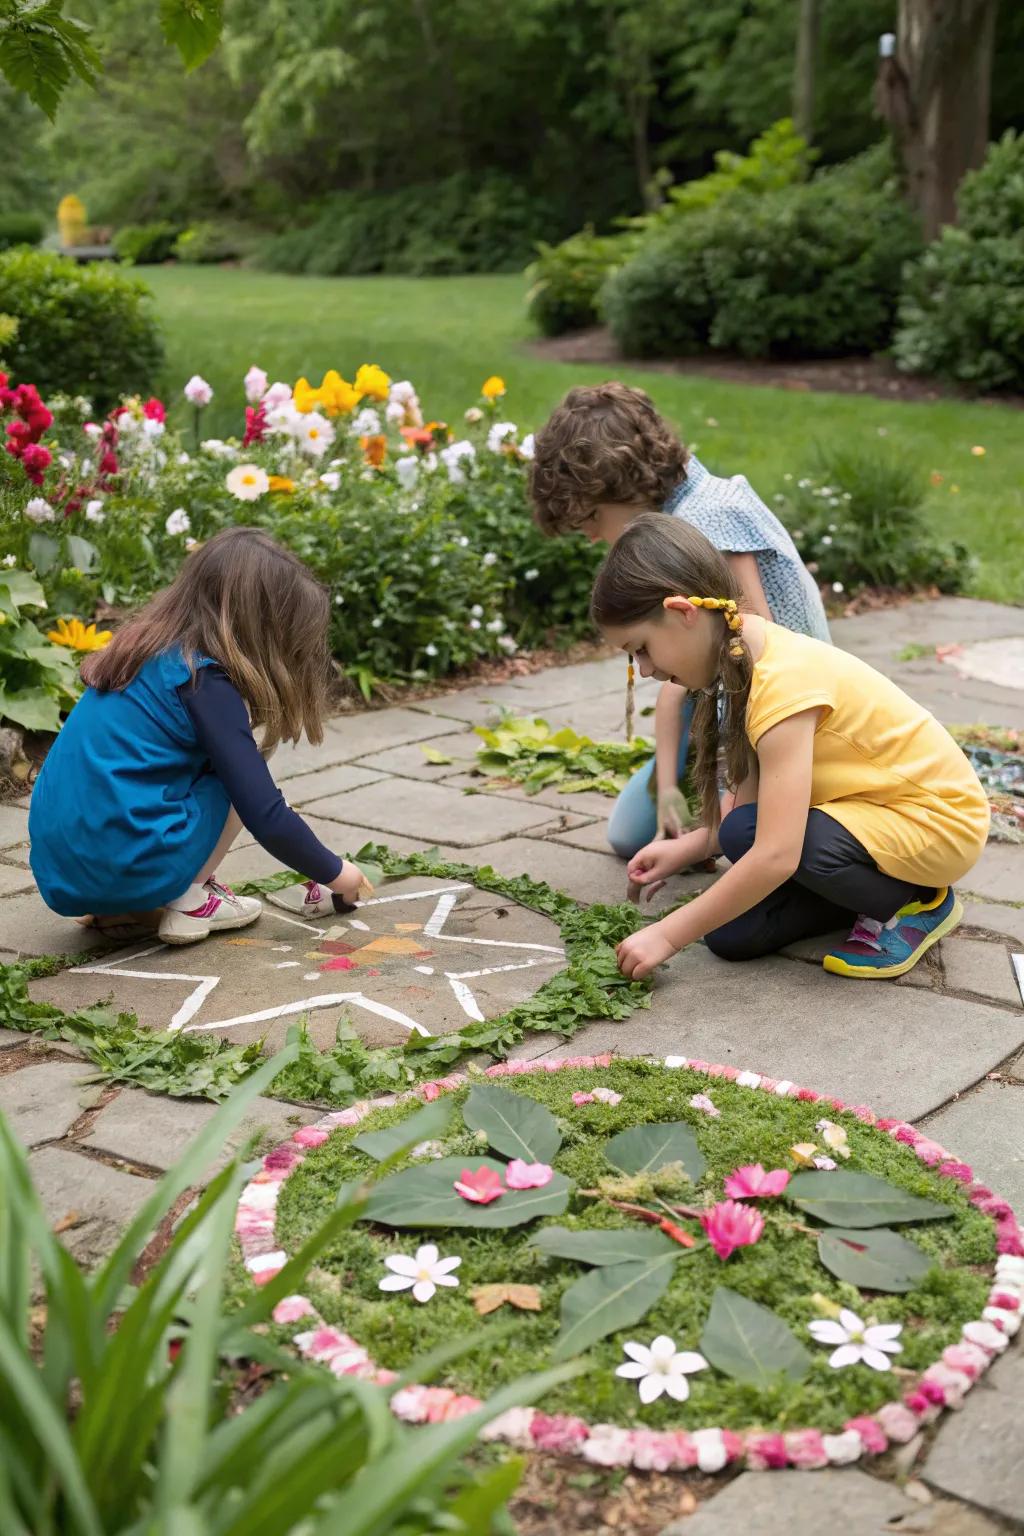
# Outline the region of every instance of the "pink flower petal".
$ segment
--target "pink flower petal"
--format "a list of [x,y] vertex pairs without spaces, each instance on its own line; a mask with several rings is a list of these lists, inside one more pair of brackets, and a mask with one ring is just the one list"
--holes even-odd
[[513,1159],[506,1168],[506,1182],[508,1189],[521,1190],[544,1187],[550,1182],[553,1176],[553,1169],[548,1165],[541,1163],[528,1164],[520,1159]]

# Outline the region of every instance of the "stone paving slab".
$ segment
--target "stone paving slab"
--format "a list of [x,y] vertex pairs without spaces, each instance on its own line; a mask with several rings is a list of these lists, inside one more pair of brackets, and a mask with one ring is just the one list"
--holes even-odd
[[[32,888],[34,883],[33,878],[29,870],[0,863],[0,897]],[[3,907],[0,903],[0,934],[3,930],[2,923]]]
[[700,1507],[696,1514],[669,1524],[661,1536],[821,1536],[841,1517],[841,1528],[852,1536],[884,1536],[888,1532],[908,1529],[902,1522],[921,1509],[897,1487],[854,1469],[826,1469],[810,1473],[788,1469],[769,1473],[749,1472],[742,1474]]
[[932,1487],[976,1505],[1015,1524],[1018,1530],[1024,1525],[1024,1457],[1022,1453],[1021,1406],[1024,1401],[1024,1352],[1019,1345],[1011,1346],[968,1397],[961,1413],[947,1416],[941,1424],[921,1476]]
[[113,1248],[127,1226],[153,1192],[154,1184],[152,1180],[107,1166],[102,1162],[71,1150],[66,1146],[46,1146],[31,1153],[29,1159],[30,1174],[51,1226],[76,1217],[74,1223],[61,1233],[61,1241],[80,1262],[92,1266]]
[[311,801],[330,795],[338,794],[379,781],[383,775],[368,767],[340,764],[333,767],[321,769],[314,772],[284,779],[281,785],[285,799],[292,807],[302,807]]
[[[470,689],[438,696],[415,706],[437,717],[476,724],[489,722],[497,718],[503,709],[519,715],[547,715],[560,707],[568,707],[619,689],[625,691],[625,658],[613,657],[607,660],[563,668],[553,667],[509,683]],[[638,679],[637,696],[645,702],[653,702],[658,686],[652,679]]]
[[306,924],[268,902],[259,921],[240,933],[220,935],[193,946],[178,948],[144,943],[122,949],[97,967],[85,967],[31,983],[32,997],[71,1008],[111,996],[115,1007],[136,1013],[143,1028],[213,1031],[236,1044],[262,1040],[269,1052],[284,1043],[288,1027],[308,1012],[311,1036],[321,1049],[333,1045],[337,1020],[346,1014],[369,1046],[403,1045],[411,1032],[443,1033],[478,1017],[491,1017],[530,995],[564,961],[558,928],[548,919],[456,881],[417,878],[383,884],[374,899],[361,905],[358,914]]
[[27,839],[28,813],[24,808],[8,804],[0,804],[0,847],[5,848],[22,843]]
[[439,732],[435,721],[419,707],[413,708],[397,707],[389,709],[334,717],[325,722],[325,745],[331,742],[340,744],[343,753],[339,760],[348,762],[391,747],[428,739]]
[[[479,737],[467,729],[432,736],[423,742],[395,747],[371,754],[360,760],[358,766],[403,777],[433,781],[447,778],[475,760],[477,749],[483,745]],[[423,750],[425,746],[449,758],[451,762],[439,764],[428,761]]]
[[940,945],[947,988],[953,991],[974,993],[993,1001],[1001,1001],[1020,1008],[1021,998],[1011,965],[1009,947],[1004,944],[956,934]]
[[[93,1070],[83,1071],[83,1067],[54,1061],[23,1067],[20,1071],[0,1077],[0,1107],[17,1136],[28,1147],[62,1137],[83,1113],[84,1078]],[[17,1040],[23,1044],[32,1037],[20,1033]]]
[[1024,1044],[1024,1014],[920,991],[901,991],[896,1015],[886,1005],[889,984],[847,980],[785,958],[770,958],[749,964],[731,964],[717,959],[701,944],[682,952],[658,975],[651,1007],[621,1023],[588,1025],[574,1037],[573,1050],[588,1054],[611,1048],[622,1054],[684,1055],[758,1071],[873,1107],[878,1113],[916,1120],[933,1111]]
[[990,902],[976,902],[968,900],[964,904],[965,909],[964,928],[975,928],[1001,935],[1013,940],[1018,949],[1024,948],[1024,908],[1017,908]]
[[8,847],[2,851],[2,864],[23,869],[29,869],[29,846],[27,842],[19,845]]
[[39,956],[52,954],[78,955],[88,951],[108,952],[111,948],[95,930],[87,929],[67,918],[62,917],[50,911],[35,890],[31,889],[21,894],[12,895],[0,901],[0,944],[19,955]]
[[[127,1161],[163,1170],[172,1166],[217,1112],[217,1106],[207,1101],[170,1098],[127,1087],[97,1114],[89,1134],[81,1138],[79,1144]],[[318,1118],[321,1111],[259,1097],[202,1176],[209,1180],[253,1139],[256,1152],[266,1151],[288,1138],[295,1129]]]
[[1018,845],[989,842],[976,866],[963,878],[958,887],[960,893],[984,898],[996,902],[1024,902],[1024,857]]
[[1010,1201],[1018,1212],[1024,1212],[1024,1083],[1005,1083],[988,1081],[948,1105],[925,1123],[928,1135],[953,1150],[979,1172],[995,1191]]
[[551,821],[549,809],[543,804],[532,806],[491,796],[466,796],[446,785],[394,779],[382,781],[347,794],[312,802],[308,811],[350,822],[354,822],[419,839],[425,847],[435,837],[443,837],[448,844],[458,847],[471,847]]
[[582,791],[571,794],[560,794],[557,788],[544,789],[535,794],[528,794],[522,783],[501,787],[485,776],[471,773],[452,774],[444,780],[446,787],[471,791],[473,795],[489,795],[531,806],[541,805],[598,818],[607,818],[614,802],[609,797],[594,791]]

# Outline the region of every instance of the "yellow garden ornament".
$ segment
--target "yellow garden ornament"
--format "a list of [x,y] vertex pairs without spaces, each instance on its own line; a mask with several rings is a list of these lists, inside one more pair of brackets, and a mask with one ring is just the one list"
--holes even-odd
[[94,622],[87,626],[77,618],[67,620],[63,618],[57,621],[57,627],[47,633],[47,638],[54,643],[82,652],[96,651],[104,648],[112,638],[112,631],[106,630],[98,631]]

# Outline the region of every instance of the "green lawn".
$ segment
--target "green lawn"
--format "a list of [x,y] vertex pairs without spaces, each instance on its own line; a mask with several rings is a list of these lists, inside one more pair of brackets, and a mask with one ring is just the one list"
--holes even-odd
[[[253,361],[291,383],[302,373],[317,381],[330,366],[350,377],[361,362],[379,362],[393,377],[413,380],[428,414],[457,422],[488,374],[501,373],[509,388],[502,412],[525,428],[535,428],[572,383],[599,381],[610,371],[538,360],[523,349],[531,331],[523,307],[524,282],[520,277],[315,279],[203,268],[171,267],[145,270],[167,332],[169,359],[166,389],[171,400],[194,371],[209,379],[217,394],[205,421],[210,436],[236,432],[243,418],[242,375]],[[813,470],[816,444],[826,442],[874,444],[879,439],[914,456],[925,476],[937,470],[944,478],[929,500],[938,533],[964,542],[980,561],[973,592],[999,601],[1024,602],[1024,414],[993,405],[896,403],[872,398],[769,390],[629,368],[620,376],[644,387],[716,473],[744,473],[766,499],[782,486],[783,473],[804,474]],[[984,457],[971,455],[975,444],[986,448]]]

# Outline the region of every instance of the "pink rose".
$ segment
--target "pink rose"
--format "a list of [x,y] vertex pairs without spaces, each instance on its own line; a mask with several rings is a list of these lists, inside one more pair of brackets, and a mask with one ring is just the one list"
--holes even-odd
[[884,1453],[888,1445],[888,1439],[875,1419],[868,1416],[854,1417],[844,1425],[844,1430],[856,1432],[860,1437],[866,1450],[874,1455]]

